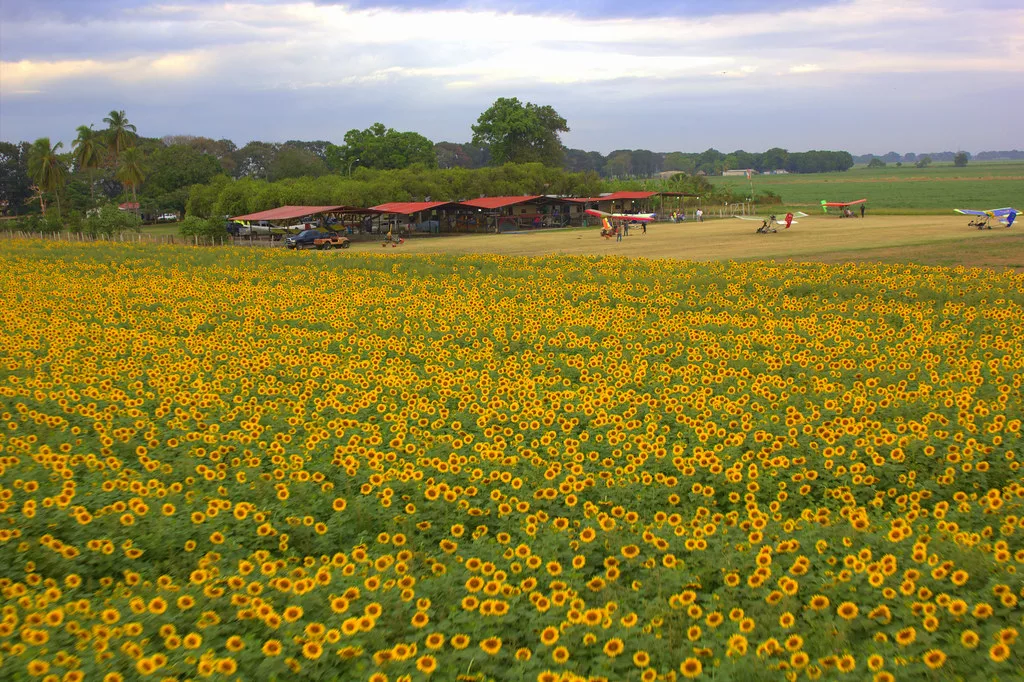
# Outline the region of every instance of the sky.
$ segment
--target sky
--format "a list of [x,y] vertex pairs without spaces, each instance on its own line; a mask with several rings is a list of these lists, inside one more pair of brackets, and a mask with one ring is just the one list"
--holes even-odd
[[110,110],[123,110],[145,137],[188,134],[245,142],[326,139],[340,144],[346,131],[379,123],[420,133],[435,141],[469,142],[473,122],[500,96],[552,106],[570,123],[565,146],[607,153],[615,149],[759,151],[776,146],[791,150],[842,149],[857,153],[1024,149],[1024,5],[1018,0],[709,0],[694,1],[444,0],[355,1],[243,0],[234,3],[173,0],[0,0],[0,140],[19,141],[45,136],[70,143],[77,126],[101,123]]

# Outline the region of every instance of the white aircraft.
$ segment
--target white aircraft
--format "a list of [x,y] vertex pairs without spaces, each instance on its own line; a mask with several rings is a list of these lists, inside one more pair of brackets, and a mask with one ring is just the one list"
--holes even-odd
[[782,220],[778,219],[776,215],[772,214],[766,217],[750,216],[733,216],[739,219],[753,221],[761,221],[761,224],[756,231],[758,233],[774,233],[778,231],[776,228],[780,226],[787,230],[791,225],[797,224],[796,218],[800,218],[807,217],[808,214],[800,212],[794,213],[787,213]]

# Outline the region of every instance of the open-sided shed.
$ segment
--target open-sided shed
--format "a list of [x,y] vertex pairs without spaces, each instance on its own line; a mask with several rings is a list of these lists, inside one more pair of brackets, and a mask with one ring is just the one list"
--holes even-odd
[[619,191],[596,197],[574,198],[566,200],[578,205],[582,211],[588,208],[592,208],[609,213],[642,213],[661,212],[664,216],[673,211],[680,212],[685,211],[684,201],[687,197],[699,199],[699,197],[679,192]]
[[539,195],[485,197],[460,202],[461,206],[472,210],[466,220],[478,229],[482,227],[488,231],[495,231],[567,226],[571,220],[571,204],[562,198]]
[[[273,233],[294,232],[318,224],[324,227],[352,234],[372,231],[371,219],[382,214],[376,210],[345,205],[317,206],[289,205],[233,217],[231,221],[251,225],[260,224],[269,226],[266,230]],[[258,232],[258,228],[252,227],[253,231]]]
[[618,191],[597,198],[598,210],[613,213],[649,213],[654,211],[653,200],[660,192],[638,191]]
[[449,232],[453,231],[460,207],[458,203],[441,201],[427,201],[423,202],[392,202],[372,207],[373,210],[385,215],[387,220],[400,229],[412,233],[430,233]]

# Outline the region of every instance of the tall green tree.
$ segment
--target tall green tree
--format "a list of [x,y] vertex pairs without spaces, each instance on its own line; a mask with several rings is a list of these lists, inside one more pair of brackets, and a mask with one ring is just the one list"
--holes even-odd
[[516,98],[498,98],[491,107],[480,115],[476,124],[472,126],[473,136],[472,143],[489,146],[492,164],[540,162],[550,166],[560,166],[564,152],[559,133],[570,131],[567,122],[550,106],[541,106],[528,102],[524,104]]
[[109,143],[115,159],[120,159],[121,152],[133,145],[136,136],[137,130],[135,125],[129,122],[124,110],[112,110],[108,116],[102,120],[108,124]]
[[180,213],[185,210],[190,187],[195,184],[205,184],[217,175],[223,173],[222,165],[213,154],[201,152],[194,146],[186,144],[176,144],[159,148],[146,157],[146,175],[143,201],[147,208],[161,212],[172,210]]
[[397,131],[378,122],[364,130],[353,129],[348,131],[344,137],[345,144],[341,146],[330,144],[326,146],[325,157],[328,165],[332,170],[347,174],[355,167],[363,167],[382,170],[400,169],[419,164],[431,168],[437,168],[437,155],[433,142],[418,133]]
[[145,173],[143,167],[143,160],[141,151],[138,148],[130,147],[123,150],[119,157],[117,170],[115,175],[125,188],[131,188],[133,202],[138,204],[137,193],[137,188],[141,185],[145,178]]
[[48,137],[36,139],[29,151],[28,162],[29,175],[35,183],[39,190],[39,197],[42,212],[44,216],[46,209],[44,194],[48,192],[54,194],[57,204],[58,217],[61,213],[60,202],[60,192],[66,181],[66,170],[58,152],[64,145],[61,141],[52,146]]
[[17,215],[25,204],[31,200],[33,193],[33,183],[28,171],[28,156],[32,145],[27,142],[14,143],[6,142],[0,142],[0,212]]
[[303,148],[284,145],[274,157],[268,169],[268,180],[275,181],[288,178],[311,177],[318,177],[328,172],[327,164],[313,152]]
[[98,133],[91,126],[80,125],[77,129],[78,135],[72,144],[75,164],[78,169],[88,171],[90,178],[90,197],[95,204],[95,171],[100,165],[102,156],[101,151],[101,144]]

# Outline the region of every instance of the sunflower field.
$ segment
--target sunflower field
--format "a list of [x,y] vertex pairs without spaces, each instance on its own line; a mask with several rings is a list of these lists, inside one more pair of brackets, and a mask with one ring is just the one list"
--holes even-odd
[[0,679],[56,681],[84,680],[538,680],[1011,680],[1024,678],[1024,476],[1024,343],[1024,275],[909,265],[684,262],[561,257],[539,259],[320,253],[9,241],[0,258]]

